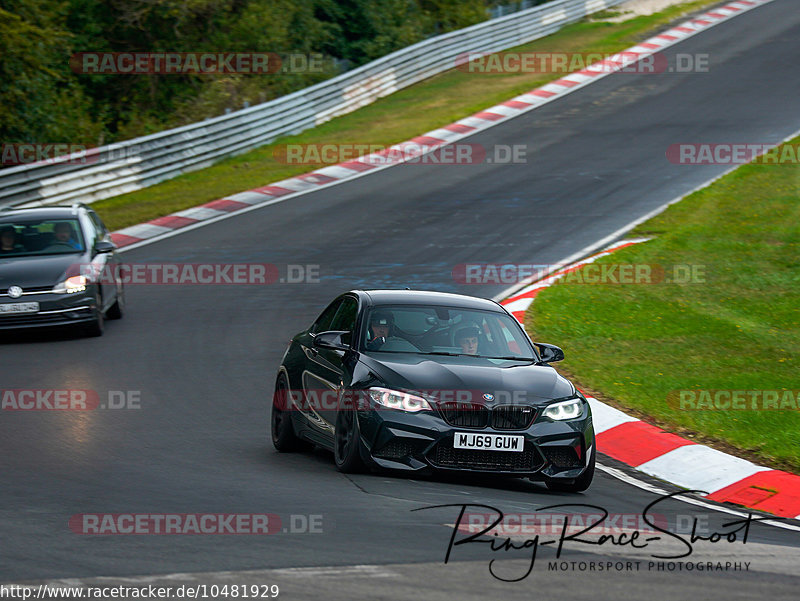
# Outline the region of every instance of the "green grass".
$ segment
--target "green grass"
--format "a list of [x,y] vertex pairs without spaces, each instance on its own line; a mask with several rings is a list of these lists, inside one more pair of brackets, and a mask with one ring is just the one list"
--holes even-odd
[[635,285],[566,283],[548,288],[539,295],[526,315],[526,326],[535,339],[558,344],[566,350],[565,371],[590,391],[603,391],[598,396],[661,426],[774,466],[800,472],[800,410],[683,410],[666,400],[671,390],[800,390],[800,166],[796,164],[770,165],[751,164],[741,167],[706,189],[697,192],[637,228],[630,235],[654,238],[599,260],[603,263],[683,264],[704,266],[705,283]]
[[[324,165],[287,165],[274,159],[274,147],[279,144],[321,144],[325,143],[391,145],[447,124],[563,76],[563,73],[479,74],[462,72],[454,69],[396,93],[359,110],[297,135],[285,138],[242,155],[225,160],[211,167],[181,176],[149,188],[97,202],[93,206],[112,230],[121,228],[316,169]],[[602,21],[584,21],[567,27],[555,34],[520,47],[519,51],[573,53],[615,53],[635,44],[686,13],[718,3],[710,0],[702,0],[669,8],[660,13],[637,18],[618,24]]]

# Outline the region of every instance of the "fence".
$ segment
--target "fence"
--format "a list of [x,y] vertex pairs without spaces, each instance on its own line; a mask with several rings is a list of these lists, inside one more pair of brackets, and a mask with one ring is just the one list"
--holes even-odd
[[624,0],[557,0],[432,38],[408,47],[318,84],[265,103],[200,122],[115,144],[89,150],[81,160],[74,154],[55,160],[19,166],[0,170],[0,206],[33,206],[81,201],[88,203],[147,187],[187,172],[207,167],[223,158],[238,154],[268,143],[279,137],[300,132],[357,109],[391,93],[454,67],[459,56],[469,52],[492,52],[507,49],[547,35],[590,14],[620,3]]

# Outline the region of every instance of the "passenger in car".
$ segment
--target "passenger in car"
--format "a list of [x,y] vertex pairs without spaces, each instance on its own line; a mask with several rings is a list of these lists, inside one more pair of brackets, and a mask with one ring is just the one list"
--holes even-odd
[[20,252],[24,250],[23,246],[17,243],[17,236],[15,228],[11,225],[8,225],[0,227],[0,253],[5,254],[11,254]]

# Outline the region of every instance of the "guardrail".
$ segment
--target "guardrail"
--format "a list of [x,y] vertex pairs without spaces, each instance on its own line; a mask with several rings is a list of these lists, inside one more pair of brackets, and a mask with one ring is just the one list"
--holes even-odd
[[469,52],[495,52],[523,44],[552,33],[565,25],[625,0],[556,0],[551,2],[429,39],[393,53],[323,82],[262,104],[163,132],[89,150],[85,155],[71,155],[48,161],[0,170],[0,206],[33,206],[81,201],[88,203],[147,187],[184,173],[206,167],[223,158],[238,154],[268,143],[279,137],[300,132],[357,109],[391,93],[454,67],[459,56]]

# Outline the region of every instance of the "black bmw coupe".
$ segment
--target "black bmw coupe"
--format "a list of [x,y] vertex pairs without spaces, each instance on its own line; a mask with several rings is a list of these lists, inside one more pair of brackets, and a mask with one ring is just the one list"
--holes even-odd
[[271,411],[272,444],[281,452],[317,445],[333,451],[337,468],[346,473],[374,466],[399,470],[442,470],[502,474],[542,481],[552,490],[577,492],[587,489],[593,478],[596,452],[590,407],[583,395],[548,364],[563,359],[562,350],[550,344],[532,344],[522,327],[501,305],[489,300],[453,294],[403,290],[355,290],[337,297],[308,329],[293,337],[279,367]]

